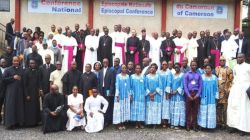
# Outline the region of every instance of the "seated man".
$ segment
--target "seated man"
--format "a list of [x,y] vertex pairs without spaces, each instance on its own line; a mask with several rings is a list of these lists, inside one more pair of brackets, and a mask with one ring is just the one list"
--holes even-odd
[[[106,99],[100,95],[98,95],[98,93],[97,89],[93,89],[92,92],[93,92],[93,96],[88,97],[86,100],[85,106],[84,108],[87,114],[87,124],[85,128],[86,132],[91,133],[98,132],[102,130],[103,130],[104,124],[104,113],[106,112],[108,105],[108,103]],[[101,110],[101,106],[103,103],[103,107]]]
[[43,129],[42,127],[43,133],[44,133],[60,131],[65,130],[66,120],[66,113],[64,107],[64,96],[58,92],[58,86],[56,85],[51,85],[51,93],[47,94],[44,99],[43,108]]

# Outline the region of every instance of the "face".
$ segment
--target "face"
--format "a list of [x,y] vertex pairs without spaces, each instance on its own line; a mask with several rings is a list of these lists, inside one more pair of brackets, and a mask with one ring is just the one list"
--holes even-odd
[[57,86],[56,85],[52,85],[51,88],[51,92],[54,94],[58,93],[59,91]]
[[122,73],[126,73],[127,71],[127,69],[126,65],[122,65]]
[[244,34],[245,33],[241,32],[239,34],[239,39],[243,39],[244,38]]
[[166,34],[166,38],[170,38],[170,33],[168,31]]
[[94,35],[95,34],[95,30],[93,29],[91,29],[90,32],[91,35]]
[[34,69],[36,66],[36,64],[34,60],[30,60],[29,64],[30,68]]
[[197,66],[197,63],[196,62],[192,62],[191,64],[191,68],[192,70],[196,70]]
[[75,85],[72,90],[72,92],[75,96],[78,92],[78,89]]
[[141,73],[141,69],[140,65],[137,65],[135,69],[135,71],[137,74]]
[[226,60],[225,59],[221,59],[220,62],[220,66],[225,66]]
[[70,30],[67,31],[67,36],[71,37],[72,33],[72,31]]
[[210,66],[206,66],[205,70],[207,74],[211,74],[212,69],[211,68]]
[[182,36],[182,32],[180,31],[178,31],[177,36],[179,38],[183,37]]
[[114,66],[118,66],[119,64],[120,63],[118,59],[115,59],[114,62]]
[[206,36],[210,36],[210,31],[208,30],[206,30]]
[[92,89],[93,96],[96,97],[98,94],[97,89]]
[[48,54],[46,57],[45,55],[45,60],[46,64],[50,64],[51,58]]
[[79,29],[79,24],[75,24],[75,30],[78,31]]
[[128,69],[131,69],[129,70],[133,69],[134,65],[133,62],[129,62],[128,65]]
[[153,64],[150,68],[150,73],[155,73],[156,72],[156,68]]
[[188,33],[188,39],[191,39],[192,37],[192,33]]
[[202,39],[205,35],[205,32],[203,31],[200,32],[200,36]]
[[148,60],[144,59],[143,60],[143,65],[144,67],[149,65],[149,64]]
[[179,65],[175,65],[174,68],[177,73],[180,72],[180,66]]
[[57,44],[56,40],[53,40],[52,42],[53,46],[57,46]]
[[37,48],[34,44],[32,47],[32,52],[37,52]]
[[41,35],[39,38],[39,42],[42,43],[43,41],[43,37]]
[[43,44],[43,48],[46,49],[47,49],[48,45],[47,47],[47,44]]
[[195,30],[193,33],[193,38],[196,38],[197,36],[197,32]]
[[97,71],[101,69],[101,65],[98,63],[96,63],[95,66],[95,70],[97,70]]
[[61,70],[62,64],[61,63],[57,63],[56,66],[57,70]]
[[109,63],[108,59],[104,59],[103,61],[103,65],[104,67],[108,67]]
[[13,66],[18,67],[19,65],[19,61],[18,57],[13,57],[13,61],[12,62]]
[[244,62],[245,58],[245,56],[243,54],[239,54],[237,57],[237,61],[240,65],[241,64]]
[[136,36],[136,31],[135,30],[131,30],[133,31],[131,32],[133,37]]
[[162,64],[162,69],[165,70],[167,69],[168,65],[166,61],[163,61]]
[[71,64],[71,68],[72,70],[76,70],[77,66],[76,62],[72,62]]
[[6,66],[7,64],[5,59],[1,59],[0,61],[0,65],[2,68],[6,68]]
[[11,54],[12,52],[12,48],[11,47],[7,47],[6,50],[8,54]]
[[86,72],[90,72],[91,70],[91,65],[87,64],[86,66],[85,64],[85,70]]
[[109,31],[108,29],[104,29],[105,36],[106,35],[108,35]]
[[209,64],[209,59],[204,59],[204,65],[203,63],[204,66]]
[[173,67],[173,62],[171,61],[168,62],[169,69],[172,69]]
[[62,28],[60,26],[57,30],[60,35],[62,32]]
[[51,27],[51,31],[54,32],[55,32],[56,29],[55,25],[52,25]]
[[183,66],[187,66],[188,63],[188,59],[183,59],[182,64]]

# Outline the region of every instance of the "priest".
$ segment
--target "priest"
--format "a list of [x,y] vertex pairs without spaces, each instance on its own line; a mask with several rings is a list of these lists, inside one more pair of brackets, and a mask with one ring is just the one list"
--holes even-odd
[[127,51],[126,56],[126,63],[130,62],[131,61],[135,63],[133,64],[139,64],[139,51],[140,53],[139,39],[140,38],[136,37],[136,30],[133,29],[132,32],[132,36],[127,39],[126,47]]
[[[98,57],[98,61],[100,61],[100,62],[105,58],[107,58],[109,62],[112,62],[112,39],[109,35],[109,29],[105,28],[104,29],[104,35],[100,37],[99,42],[98,50],[97,51]],[[110,63],[110,67],[112,64],[113,63]]]

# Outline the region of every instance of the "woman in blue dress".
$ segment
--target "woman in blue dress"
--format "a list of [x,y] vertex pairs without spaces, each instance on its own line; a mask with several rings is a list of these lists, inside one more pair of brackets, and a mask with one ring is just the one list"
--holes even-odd
[[198,125],[202,127],[203,128],[207,128],[212,129],[216,128],[216,99],[218,99],[218,85],[217,78],[216,76],[212,74],[212,67],[211,65],[207,65],[205,66],[206,72],[206,74],[203,74],[202,77],[203,82],[202,89],[201,98],[200,107],[198,115]]
[[156,72],[158,68],[158,66],[154,63],[150,65],[150,73],[146,76],[145,80],[146,98],[146,112],[145,123],[148,125],[152,125],[161,124],[161,111],[162,105],[161,107],[162,98],[161,81],[159,76]]
[[185,125],[185,121],[186,117],[185,112],[185,99],[184,94],[183,79],[184,75],[181,71],[180,73],[180,64],[178,63],[177,62],[174,66],[175,70],[175,74],[173,76],[172,89],[170,101],[170,123],[172,128],[180,126],[184,127]]
[[168,65],[166,61],[163,61],[162,64],[162,70],[158,73],[160,77],[161,83],[161,90],[163,95],[162,96],[162,122],[163,128],[166,128],[168,123],[169,118],[170,120],[169,104],[170,100],[169,97],[171,90],[172,78],[172,74],[170,70],[168,70]]
[[140,65],[136,65],[135,70],[135,74],[131,75],[130,79],[131,87],[131,92],[132,96],[130,120],[136,122],[136,129],[140,128],[144,128],[145,127],[141,124],[145,121],[145,89],[144,85],[145,81],[144,79],[144,75],[141,74],[141,67]]
[[127,73],[126,69],[126,65],[123,64],[122,66],[121,64],[122,72],[116,76],[116,87],[114,103],[113,118],[113,124],[117,124],[117,126],[119,130],[126,129],[124,122],[126,122],[130,120],[130,103],[131,95],[130,90],[131,92],[130,85],[130,79],[128,74]]

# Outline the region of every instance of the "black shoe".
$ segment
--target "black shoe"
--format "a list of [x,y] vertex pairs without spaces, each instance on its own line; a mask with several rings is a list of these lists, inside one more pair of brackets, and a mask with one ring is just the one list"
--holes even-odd
[[240,132],[240,136],[245,136],[247,134],[245,132],[241,131]]
[[190,131],[190,127],[187,127],[186,130],[187,131],[189,132]]
[[193,127],[193,130],[196,132],[200,131],[198,130],[197,127]]
[[230,134],[237,132],[235,131],[237,130],[233,128],[229,128],[228,131]]

